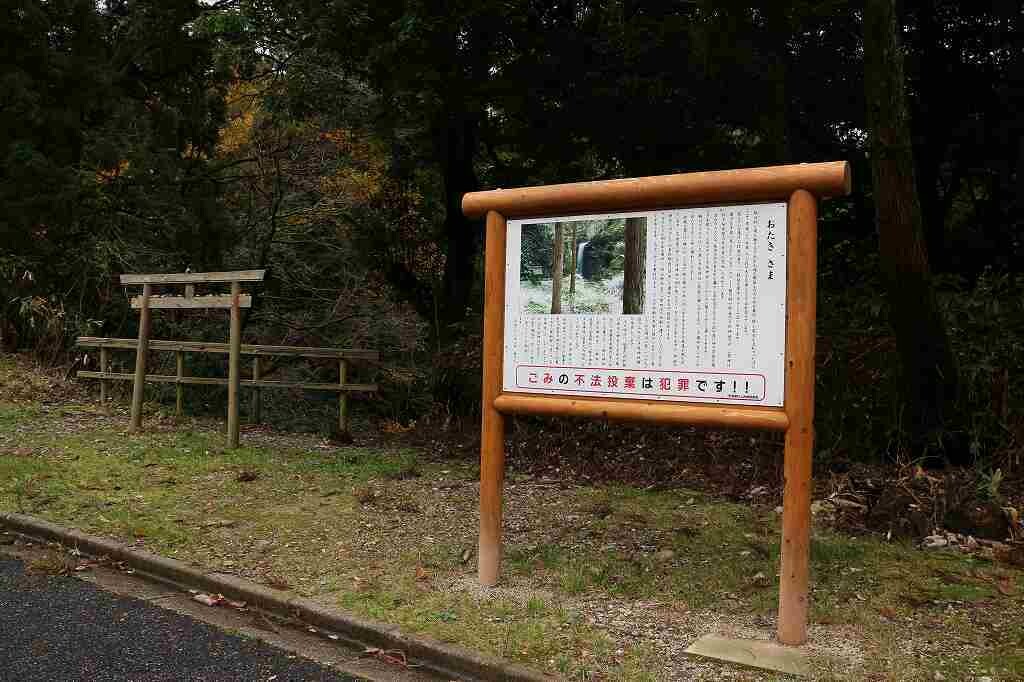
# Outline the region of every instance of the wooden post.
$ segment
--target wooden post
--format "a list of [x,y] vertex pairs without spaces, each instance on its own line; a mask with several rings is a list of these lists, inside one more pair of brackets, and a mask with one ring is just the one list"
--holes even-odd
[[[105,374],[108,370],[109,363],[108,354],[108,350],[105,346],[100,348],[100,371]],[[100,378],[100,399],[101,405],[105,410],[107,403],[107,380]]]
[[806,641],[810,542],[815,364],[817,221],[817,199],[806,190],[796,190],[790,198],[788,205],[788,265],[785,382],[785,409],[790,419],[785,438],[784,469],[785,483],[783,505],[779,606],[777,637],[781,643],[798,646]]
[[[261,423],[261,390],[259,386],[254,387],[252,410],[252,421],[255,425]],[[259,355],[253,357],[253,380],[258,381],[261,377],[261,359]]]
[[177,349],[174,353],[174,376],[177,377],[177,381],[174,385],[174,417],[180,419],[183,412],[184,396],[181,392],[185,389],[180,379],[185,376],[185,360],[184,353]]
[[502,544],[502,493],[504,474],[504,446],[505,418],[496,408],[494,403],[501,391],[504,321],[506,224],[505,217],[491,210],[486,219],[485,270],[485,291],[483,341],[482,415],[480,474],[480,523],[478,569],[478,577],[480,585],[491,586],[497,583],[500,572]]
[[230,311],[229,365],[228,400],[228,408],[227,423],[229,448],[237,448],[239,444],[239,407],[238,402],[239,380],[239,363],[241,339],[241,320],[239,303],[240,291],[240,285],[239,281],[232,281],[231,286],[232,305]]
[[181,382],[181,378],[185,376],[185,354],[178,349],[174,354],[175,375],[178,380],[174,385],[174,416],[180,419],[184,411],[182,409],[184,402],[184,386]]
[[131,421],[130,432],[137,432],[141,429],[142,409],[150,328],[150,319],[151,313],[149,304],[153,286],[149,283],[144,283],[140,306],[140,316],[138,342],[136,348],[136,364],[133,388]]
[[[179,382],[176,386],[176,416],[180,419],[183,415],[183,385]],[[177,375],[180,380],[183,375],[183,355],[181,351],[177,351]],[[190,299],[194,297],[195,289],[195,284],[186,284],[184,290],[184,297]]]
[[[340,435],[348,433],[347,398],[347,392],[342,389],[339,393],[339,418],[338,427]],[[339,361],[339,384],[344,388],[347,382],[347,362],[344,358]]]

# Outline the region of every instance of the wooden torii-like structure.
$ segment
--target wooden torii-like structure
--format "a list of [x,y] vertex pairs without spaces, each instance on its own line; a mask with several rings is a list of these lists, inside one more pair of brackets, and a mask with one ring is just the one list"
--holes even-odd
[[[152,309],[230,309],[228,399],[227,424],[229,447],[236,448],[239,443],[239,398],[241,327],[241,309],[252,307],[252,296],[241,292],[241,282],[263,282],[266,271],[262,270],[161,274],[122,274],[119,279],[122,285],[142,285],[142,295],[131,298],[131,308],[141,310],[132,397],[131,432],[141,430],[143,397],[146,378],[146,365],[149,342]],[[231,294],[195,295],[196,283],[211,284],[230,283]],[[152,285],[185,285],[184,294],[179,296],[152,296]]]

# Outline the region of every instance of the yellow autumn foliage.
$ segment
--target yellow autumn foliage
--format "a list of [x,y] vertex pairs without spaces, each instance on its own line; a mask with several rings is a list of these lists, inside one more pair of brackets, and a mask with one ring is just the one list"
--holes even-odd
[[312,205],[291,208],[282,221],[292,229],[318,225],[333,225],[338,239],[347,239],[353,224],[348,220],[339,220],[339,214],[366,211],[387,217],[384,223],[389,234],[386,241],[394,245],[391,256],[427,281],[439,278],[444,269],[444,253],[433,240],[424,216],[424,197],[414,184],[398,182],[389,175],[390,156],[388,147],[381,139],[364,129],[343,127],[323,129],[316,119],[283,124],[265,119],[261,104],[263,93],[258,85],[238,81],[229,88],[226,98],[228,121],[220,130],[216,154],[225,158],[254,159],[245,163],[251,184],[262,187],[254,196],[265,197],[273,193],[281,180],[292,190],[318,196]]
[[219,154],[232,156],[251,142],[254,123],[261,108],[261,95],[254,84],[242,81],[236,81],[229,88],[225,99],[228,113],[228,121],[220,130],[217,150]]
[[97,169],[96,174],[96,182],[99,184],[106,184],[115,180],[129,168],[131,164],[129,160],[123,159],[113,168],[102,169]]

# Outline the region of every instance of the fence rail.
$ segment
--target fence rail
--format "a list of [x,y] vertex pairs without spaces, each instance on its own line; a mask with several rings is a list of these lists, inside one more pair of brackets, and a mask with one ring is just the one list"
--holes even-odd
[[[379,360],[379,352],[374,350],[358,349],[306,347],[253,344],[240,344],[240,352],[244,355],[282,356],[296,356],[316,358],[330,358],[352,360],[364,360],[375,361]],[[217,342],[158,340],[149,340],[149,350],[174,351],[226,354],[230,352],[230,344]],[[130,350],[135,350],[137,346],[137,339],[127,338],[78,337],[76,345],[80,347],[103,347]]]
[[[343,433],[348,432],[348,392],[377,393],[378,385],[370,383],[351,383],[347,382],[348,362],[352,360],[375,361],[379,359],[379,352],[373,350],[283,346],[255,344],[241,344],[238,354],[253,356],[253,375],[251,379],[238,379],[238,386],[253,388],[252,419],[255,424],[261,422],[262,388],[283,388],[335,392],[339,393],[339,415],[338,428]],[[184,353],[231,354],[230,343],[192,341],[148,340],[148,350],[176,353],[176,375],[144,374],[144,381],[151,383],[172,383],[176,385],[176,415],[183,415],[183,385],[207,385],[230,386],[230,377],[196,377],[185,374]],[[339,383],[324,383],[270,380],[262,378],[261,359],[268,356],[319,358],[335,359],[339,362]],[[83,348],[98,348],[100,352],[100,371],[81,370],[76,374],[79,378],[99,379],[101,402],[107,402],[107,381],[134,381],[136,374],[110,371],[109,350],[124,350],[137,351],[139,343],[136,338],[78,337],[76,345]]]

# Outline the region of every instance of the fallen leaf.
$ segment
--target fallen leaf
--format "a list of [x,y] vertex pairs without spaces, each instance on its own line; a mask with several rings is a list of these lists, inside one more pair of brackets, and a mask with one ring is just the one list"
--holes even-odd
[[747,580],[748,584],[755,586],[769,586],[771,583],[770,579],[762,572],[758,572],[758,573],[751,577]]
[[403,667],[414,667],[409,664],[405,653],[400,650],[386,650],[371,647],[364,649],[363,655],[367,655],[372,656],[383,662]]
[[235,521],[230,520],[218,519],[211,519],[200,524],[201,528],[222,527],[226,528],[235,526]]
[[273,576],[269,576],[265,584],[270,587],[280,590],[289,590],[291,586],[283,577],[271,575]]
[[996,588],[1003,596],[1013,596],[1017,593],[1013,586],[1013,579],[1009,576],[1004,576],[995,581]]
[[193,599],[208,606],[217,606],[221,604],[225,601],[224,596],[219,594],[215,595],[212,595],[204,593],[200,593],[193,596]]

